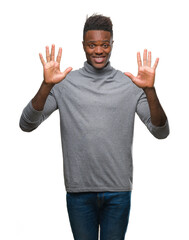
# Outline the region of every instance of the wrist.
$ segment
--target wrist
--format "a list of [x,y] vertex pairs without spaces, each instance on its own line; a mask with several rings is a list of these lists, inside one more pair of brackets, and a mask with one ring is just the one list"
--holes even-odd
[[42,84],[45,88],[52,89],[53,88],[55,84],[51,83],[47,83],[44,79],[42,83]]
[[147,87],[143,88],[143,91],[147,94],[151,92],[154,92],[155,91],[155,87],[154,86],[152,87]]

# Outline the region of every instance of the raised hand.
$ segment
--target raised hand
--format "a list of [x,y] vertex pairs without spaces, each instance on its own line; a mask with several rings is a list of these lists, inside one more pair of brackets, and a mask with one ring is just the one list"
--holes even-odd
[[43,66],[44,70],[44,82],[47,84],[53,85],[58,83],[61,82],[72,69],[73,68],[69,67],[63,72],[60,71],[60,64],[62,53],[62,48],[59,48],[58,54],[55,62],[55,46],[53,43],[51,50],[51,55],[49,52],[49,48],[50,47],[46,46],[46,58],[47,62],[46,63],[41,53],[39,53],[39,56]]
[[156,60],[152,68],[151,65],[151,52],[148,52],[148,58],[147,55],[147,49],[145,49],[143,55],[143,66],[142,63],[140,53],[141,52],[137,52],[138,73],[138,74],[136,77],[131,74],[132,73],[126,72],[125,71],[125,75],[126,75],[139,87],[144,89],[147,88],[151,88],[154,86],[155,78],[155,71],[159,61],[159,58],[156,58]]

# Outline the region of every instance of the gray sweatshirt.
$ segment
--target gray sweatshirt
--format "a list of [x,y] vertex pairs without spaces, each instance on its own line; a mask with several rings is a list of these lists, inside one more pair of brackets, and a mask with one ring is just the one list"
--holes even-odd
[[77,192],[128,191],[132,191],[133,173],[132,148],[135,113],[137,114],[148,129],[156,138],[161,139],[166,138],[169,133],[168,120],[165,125],[160,127],[154,126],[151,122],[149,106],[144,91],[138,87],[122,72],[113,68],[110,63],[104,68],[99,70],[85,62],[83,67],[78,70],[70,72],[65,79],[53,87],[47,99],[43,111],[37,111],[33,108],[31,100],[24,109],[20,119],[20,126],[23,131],[29,132],[35,129],[53,112],[58,109],[60,114],[60,123],[63,157],[64,183],[67,192]]

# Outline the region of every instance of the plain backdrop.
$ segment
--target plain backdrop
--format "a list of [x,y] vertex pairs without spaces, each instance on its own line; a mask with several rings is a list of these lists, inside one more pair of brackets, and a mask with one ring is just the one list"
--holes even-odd
[[0,152],[0,240],[50,240],[73,239],[68,217],[66,205],[66,194],[63,176],[63,164],[59,124],[59,115],[57,110],[37,129],[30,133],[22,132],[19,126],[19,120],[23,109],[37,91],[43,79],[43,69],[38,55],[41,51],[45,57],[45,45],[56,44],[56,54],[59,47],[63,48],[61,71],[70,66],[75,70],[82,67],[85,60],[85,55],[82,48],[82,31],[87,16],[98,13],[111,17],[114,31],[114,44],[111,59],[111,65],[117,69],[137,75],[137,67],[136,54],[138,50],[143,54],[144,47],[151,51],[153,64],[156,57],[160,58],[156,73],[156,80],[155,85],[159,99],[168,117],[170,125],[170,136],[164,140],[159,140],[154,138],[136,115],[135,124],[133,153],[134,175],[130,221],[125,239],[134,240],[139,239],[152,240],[188,240],[189,206],[188,185],[189,181],[188,126],[189,117],[188,110],[188,98],[189,76],[188,72],[189,60],[189,43],[188,26],[189,18],[187,1],[161,0],[104,1],[100,0],[61,1],[37,0],[30,1],[18,0],[8,0],[0,3],[0,22],[1,26],[0,49],[0,128],[1,147]]

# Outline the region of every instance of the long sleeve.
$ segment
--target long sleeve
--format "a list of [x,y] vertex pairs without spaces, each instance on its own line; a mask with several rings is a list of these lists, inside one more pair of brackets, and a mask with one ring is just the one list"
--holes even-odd
[[147,95],[143,92],[139,100],[138,101],[136,112],[141,120],[146,126],[153,136],[159,139],[163,139],[167,137],[169,134],[169,126],[168,119],[166,122],[164,126],[156,126],[152,124],[151,120],[150,111],[148,103],[146,96]]
[[37,128],[41,123],[51,115],[57,108],[57,103],[55,97],[54,97],[52,92],[51,91],[47,98],[44,108],[42,111],[38,111],[33,108],[31,100],[24,109],[21,116],[19,126],[20,124],[20,127],[23,131],[30,132]]

